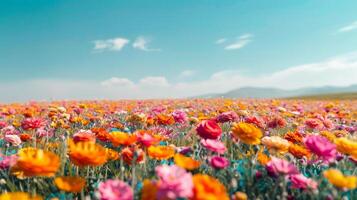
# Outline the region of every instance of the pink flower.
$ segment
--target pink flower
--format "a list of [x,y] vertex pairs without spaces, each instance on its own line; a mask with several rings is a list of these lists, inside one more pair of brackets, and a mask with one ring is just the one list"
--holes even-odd
[[236,120],[237,118],[238,120],[238,115],[233,111],[230,111],[222,113],[216,117],[216,121],[220,123],[223,123],[231,121],[231,122]]
[[335,160],[337,153],[335,144],[331,143],[327,138],[321,136],[315,135],[311,135],[304,138],[304,142],[307,148],[312,152],[324,160],[324,162],[331,162],[334,160]]
[[192,174],[187,172],[183,169],[175,165],[167,166],[169,165],[162,165],[155,168],[156,172],[156,173],[159,178],[158,185],[158,189],[157,198],[160,199],[168,199],[187,198],[192,197],[193,193],[193,185]]
[[81,130],[79,131],[73,135],[73,141],[76,142],[81,142],[86,141],[95,142],[96,140],[95,134],[90,130]]
[[11,167],[16,163],[17,159],[17,155],[11,155],[9,156],[2,156],[0,159],[0,169],[7,169]]
[[174,119],[176,122],[181,124],[187,122],[188,118],[186,113],[184,111],[180,110],[175,110],[172,114],[172,115],[174,118]]
[[37,137],[41,138],[44,137],[52,137],[54,135],[53,130],[45,130],[44,128],[40,128],[36,130],[36,133]]
[[218,140],[206,139],[201,139],[201,144],[206,148],[211,151],[221,154],[223,154],[226,150],[226,148],[222,142]]
[[19,131],[15,129],[16,128],[11,125],[10,125],[8,126],[7,126],[2,129],[1,130],[3,134],[4,132],[4,135],[8,135],[7,134],[11,135],[15,135],[19,134]]
[[120,180],[113,180],[109,179],[104,182],[99,183],[98,189],[99,195],[99,199],[102,200],[133,200],[133,191],[131,187],[126,183]]
[[4,138],[5,141],[12,144],[14,146],[19,146],[21,144],[21,140],[19,136],[17,135],[5,135]]
[[293,174],[295,175],[290,175],[289,178],[292,184],[292,188],[301,189],[309,189],[307,188],[313,189],[317,189],[317,182],[316,182],[312,179],[308,178],[301,174]]
[[269,174],[273,176],[276,176],[280,174],[284,175],[288,175],[297,174],[299,173],[296,167],[292,164],[285,160],[274,157],[272,157],[272,159],[267,163],[266,168]]
[[27,118],[22,121],[22,125],[21,125],[24,130],[30,130],[39,128],[45,125],[45,121],[43,119],[37,118]]
[[0,121],[0,129],[1,129],[7,126],[7,122],[5,121]]
[[227,167],[228,165],[229,167],[229,163],[228,159],[224,158],[226,157],[215,156],[211,158],[210,161],[210,165],[215,168],[218,169],[223,169]]
[[319,120],[315,119],[308,119],[305,121],[305,125],[310,128],[313,129],[318,129],[318,130],[322,129],[323,125],[321,124]]
[[151,135],[146,133],[142,133],[144,134],[137,134],[137,136],[138,142],[139,142],[145,146],[148,147],[157,142],[158,140]]

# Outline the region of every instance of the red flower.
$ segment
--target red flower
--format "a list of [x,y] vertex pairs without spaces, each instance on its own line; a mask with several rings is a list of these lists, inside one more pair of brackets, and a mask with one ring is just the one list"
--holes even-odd
[[197,126],[196,130],[199,136],[205,139],[216,139],[220,136],[222,132],[221,127],[217,124],[215,120],[204,120]]

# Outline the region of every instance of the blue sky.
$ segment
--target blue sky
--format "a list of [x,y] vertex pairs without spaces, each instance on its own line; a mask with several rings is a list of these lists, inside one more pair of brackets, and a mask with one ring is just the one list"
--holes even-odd
[[[11,101],[35,99],[70,98],[144,98],[183,97],[199,93],[222,92],[235,88],[249,85],[254,86],[284,87],[291,88],[326,85],[346,85],[355,83],[352,77],[357,77],[357,11],[357,1],[353,0],[340,1],[336,0],[294,1],[279,0],[263,1],[256,0],[196,1],[187,0],[173,1],[137,1],[47,0],[1,0],[0,5],[0,93],[0,101]],[[285,73],[302,69],[311,70],[305,78],[305,71],[293,75]],[[279,73],[289,78],[279,78]],[[280,83],[288,80],[288,84]]]

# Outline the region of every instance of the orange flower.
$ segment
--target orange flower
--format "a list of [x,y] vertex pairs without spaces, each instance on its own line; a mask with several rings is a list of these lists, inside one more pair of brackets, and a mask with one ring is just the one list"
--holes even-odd
[[323,172],[325,178],[327,178],[330,183],[339,188],[345,188],[353,190],[354,189],[357,187],[357,176],[344,176],[339,170],[335,169],[329,169]]
[[63,177],[58,177],[54,179],[54,184],[55,182],[56,187],[63,191],[68,192],[78,193],[79,192],[82,190],[86,183],[86,181],[85,179],[80,177],[62,176]]
[[107,154],[108,160],[118,160],[120,156],[118,152],[112,149],[106,148],[106,152]]
[[114,131],[109,133],[110,137],[110,141],[112,142],[113,146],[118,147],[116,146],[123,145],[128,146],[135,143],[137,139],[136,135],[124,133],[125,132]]
[[169,146],[150,146],[148,149],[148,153],[149,157],[159,160],[161,160],[168,159],[173,157],[175,153],[175,149],[173,147]]
[[54,176],[58,169],[60,165],[60,161],[59,157],[55,154],[51,152],[45,151],[41,149],[31,148],[24,148],[18,151],[18,159],[16,163],[12,168],[12,173],[20,178],[23,177],[42,176],[49,177]]
[[250,144],[260,144],[260,139],[262,136],[263,135],[261,130],[254,125],[249,123],[239,122],[241,123],[234,123],[232,129],[232,133],[235,137],[240,139],[243,143]]
[[299,159],[304,157],[305,156],[306,158],[310,158],[311,155],[309,151],[304,147],[300,145],[294,144],[290,144],[289,148],[289,152],[297,158],[299,158]]
[[262,144],[263,144],[270,150],[277,151],[275,152],[283,153],[287,152],[290,145],[290,143],[286,140],[278,136],[266,136],[262,138]]
[[0,200],[42,200],[43,198],[39,196],[32,196],[28,193],[22,192],[12,192],[8,193],[4,193],[0,195]]
[[200,167],[200,162],[190,157],[187,157],[181,154],[177,154],[174,156],[174,160],[175,164],[187,170],[192,170],[196,169]]
[[267,155],[261,151],[259,152],[258,152],[257,156],[257,160],[260,164],[265,165],[272,159]]
[[80,142],[74,143],[71,139],[69,142],[69,157],[72,162],[76,165],[80,167],[89,166],[98,166],[103,165],[106,161],[107,163],[107,156],[106,149],[100,145],[92,142]]
[[101,141],[105,142],[110,140],[110,136],[108,132],[103,128],[99,128],[95,127],[90,130],[94,133],[95,133],[97,139]]
[[31,135],[26,133],[24,133],[20,135],[20,137],[21,141],[25,142],[31,139]]
[[243,192],[238,192],[240,191],[236,192],[234,195],[234,198],[232,199],[237,200],[247,200],[248,198],[247,194]]
[[145,153],[140,149],[132,147],[127,147],[121,150],[121,156],[125,163],[128,163],[126,164],[131,165],[133,161],[134,155],[136,156],[136,163],[140,163],[144,161],[145,155]]
[[157,198],[157,189],[158,191],[157,185],[150,180],[146,179],[143,182],[143,186],[141,194],[141,200],[156,200]]
[[190,200],[204,200],[208,199],[213,200],[229,200],[229,198],[225,188],[223,184],[221,183],[216,179],[210,176],[201,174],[197,174],[193,176],[193,181],[194,185],[193,192],[194,192],[193,196]]
[[158,114],[157,117],[157,123],[161,125],[171,125],[175,123],[175,121],[173,117],[171,116],[160,114]]
[[303,137],[300,133],[296,132],[289,132],[284,135],[284,139],[288,140],[289,142],[296,143],[302,143],[303,141]]

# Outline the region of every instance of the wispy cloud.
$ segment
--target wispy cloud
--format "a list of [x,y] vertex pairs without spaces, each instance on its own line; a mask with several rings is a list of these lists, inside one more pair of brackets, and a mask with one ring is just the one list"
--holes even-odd
[[342,27],[337,31],[340,32],[347,32],[357,29],[357,21],[355,21],[350,24],[346,26]]
[[128,39],[119,37],[117,38],[115,38],[103,40],[97,40],[93,41],[94,43],[94,50],[99,51],[109,50],[110,51],[118,51],[122,50],[122,48],[130,42]]
[[314,87],[330,85],[333,86],[343,86],[356,84],[357,70],[357,52],[351,52],[351,53],[331,58],[317,62],[288,67],[282,70],[273,72],[266,74],[256,74],[252,76],[243,75],[240,71],[219,71],[204,80],[196,81],[192,81],[170,82],[165,76],[154,76],[144,77],[136,82],[126,78],[113,77],[101,82],[96,81],[76,80],[40,79],[35,80],[11,81],[0,81],[0,101],[3,102],[36,100],[67,99],[115,99],[148,98],[178,98],[187,97],[211,93],[216,93],[225,92],[236,88],[248,86],[259,87],[272,87],[286,89],[292,89],[304,87]]
[[195,71],[193,70],[186,70],[182,71],[179,75],[179,77],[180,77],[184,78],[193,76],[195,73]]
[[136,39],[133,44],[133,48],[145,51],[161,51],[161,49],[154,48],[150,48],[149,49],[148,44],[152,41],[148,39],[141,36],[137,38]]
[[227,38],[221,38],[215,41],[216,44],[221,44],[227,41]]
[[252,41],[253,35],[251,34],[245,34],[243,35],[242,35],[236,39],[233,43],[226,45],[224,49],[227,50],[235,50],[243,48],[245,46]]

